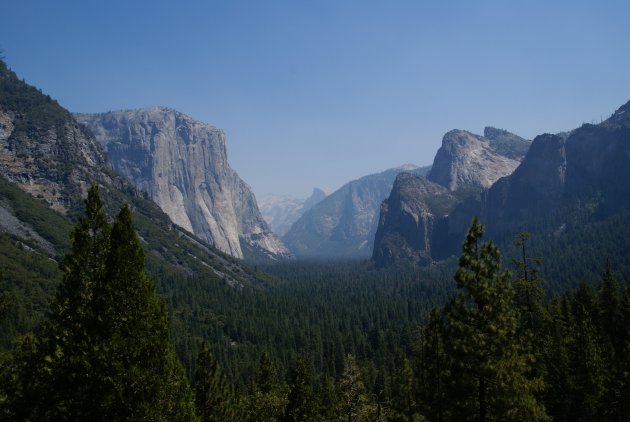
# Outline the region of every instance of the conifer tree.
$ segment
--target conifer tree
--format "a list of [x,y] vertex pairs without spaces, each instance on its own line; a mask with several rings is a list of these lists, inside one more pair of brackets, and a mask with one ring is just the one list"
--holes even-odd
[[411,363],[405,355],[398,358],[397,369],[394,377],[393,394],[394,398],[390,414],[389,420],[398,421],[412,422],[417,412],[417,405],[416,400],[417,392],[415,386],[415,375]]
[[[10,309],[13,304],[13,298],[11,294],[6,292],[0,292],[0,324],[2,324],[4,320],[7,316]],[[0,281],[2,281],[4,277],[3,273],[0,270]]]
[[[154,283],[144,272],[144,253],[134,229],[129,208],[125,204],[114,221],[110,242],[110,252],[107,257],[104,281],[96,286],[93,304],[99,318],[96,323],[100,350],[97,371],[108,383],[102,383],[104,405],[123,420],[144,411],[146,416],[157,417],[172,414],[179,417],[181,412],[193,415],[192,396],[181,367],[177,361],[171,346],[167,315],[164,302],[156,295]],[[174,396],[170,403],[169,394]]]
[[[92,305],[95,286],[104,282],[105,263],[109,250],[111,228],[107,221],[97,185],[89,190],[85,205],[85,217],[81,218],[71,234],[72,250],[62,261],[61,266],[64,276],[53,303],[48,321],[44,324],[43,339],[36,339],[37,352],[32,348],[21,358],[34,359],[27,354],[35,353],[40,355],[42,369],[34,366],[34,370],[41,378],[40,382],[24,388],[35,396],[31,409],[37,417],[57,419],[91,417],[95,410],[90,400],[99,394],[100,381],[94,370],[96,354],[98,350],[95,339],[97,335],[95,323],[98,318]],[[44,391],[38,391],[33,388],[38,387]]]
[[286,385],[278,383],[275,366],[273,364],[266,350],[261,356],[258,371],[256,376],[256,380],[250,387],[249,394],[241,398],[241,410],[244,420],[249,421],[277,421],[282,419],[284,414],[287,403],[287,390]]
[[367,419],[370,412],[365,387],[360,369],[353,355],[348,354],[346,357],[344,371],[340,380],[341,404],[344,419],[350,422],[362,421]]
[[[630,397],[630,282],[626,288],[622,303],[622,325],[625,327],[623,336],[624,352],[619,359],[620,371],[622,375],[621,381],[620,396],[622,398]],[[621,400],[619,411],[621,415],[630,415],[630,400]]]
[[510,272],[502,269],[500,253],[491,241],[478,244],[483,234],[483,227],[475,217],[463,245],[463,251],[455,277],[458,287],[463,290],[445,309],[445,347],[449,358],[450,370],[449,395],[451,418],[455,420],[502,421],[541,420],[546,417],[543,407],[537,402],[534,393],[540,387],[537,382],[526,379],[527,361],[522,354],[517,335],[519,315],[514,306],[514,296]]
[[276,369],[272,362],[270,357],[267,351],[263,351],[259,362],[259,366],[256,378],[256,388],[263,393],[268,393],[276,389],[278,384],[277,378]]
[[202,421],[235,421],[239,420],[235,404],[233,388],[229,383],[217,361],[212,355],[206,344],[204,343],[197,359],[197,367],[194,379],[195,400],[197,409],[197,413]]
[[131,214],[127,206],[121,209],[112,229],[107,222],[97,187],[93,185],[86,201],[86,217],[80,220],[72,234],[72,252],[63,261],[64,278],[51,309],[49,320],[45,323],[41,339],[27,340],[15,354],[15,366],[24,368],[29,363],[29,368],[15,373],[12,379],[18,393],[10,406],[18,419],[47,420],[196,420],[191,392],[181,367],[172,349],[164,303],[157,297],[153,283],[144,272],[144,254],[131,222]]
[[604,335],[606,344],[609,349],[609,353],[614,354],[613,358],[621,356],[624,350],[624,341],[626,336],[625,329],[623,322],[621,293],[617,281],[616,276],[611,267],[610,261],[607,261],[606,269],[602,275],[597,297],[598,307],[597,320],[599,331]]
[[428,322],[423,329],[420,341],[419,350],[419,360],[418,364],[419,370],[419,404],[421,408],[421,413],[429,420],[439,422],[445,420],[445,410],[444,406],[445,400],[445,381],[447,378],[446,356],[444,351],[443,328],[443,317],[441,313],[437,308],[431,310]]
[[522,232],[517,235],[515,245],[520,248],[521,255],[519,259],[514,261],[517,267],[517,277],[514,284],[515,296],[515,302],[520,314],[520,325],[522,334],[526,333],[530,334],[534,331],[538,331],[542,322],[543,316],[543,303],[544,293],[541,285],[544,281],[538,275],[538,270],[537,266],[540,262],[540,259],[532,258],[527,254],[527,241],[530,237],[530,233]]
[[309,421],[314,418],[315,402],[311,382],[311,377],[302,355],[298,355],[291,375],[292,381],[288,398],[288,403],[285,412],[285,421],[290,422],[305,421]]
[[603,414],[602,399],[606,393],[605,389],[607,377],[602,341],[597,329],[596,319],[597,307],[597,296],[593,288],[583,282],[574,293],[570,303],[573,320],[572,329],[568,337],[568,349],[571,362],[571,375],[573,379],[572,402],[570,408],[569,419],[577,421],[595,420]]
[[317,402],[317,413],[322,420],[334,420],[338,419],[339,409],[339,396],[335,380],[329,376],[323,375],[318,381],[315,397]]
[[555,297],[547,307],[546,318],[542,327],[543,332],[542,336],[543,342],[542,353],[539,357],[545,378],[546,386],[543,397],[547,412],[556,421],[568,421],[568,415],[572,405],[571,394],[574,388],[569,351],[574,321],[566,297]]
[[602,350],[606,368],[607,378],[605,388],[606,392],[603,397],[604,405],[604,414],[612,420],[621,418],[625,413],[623,409],[625,405],[624,393],[626,380],[625,379],[624,356],[626,352],[627,332],[627,327],[624,323],[622,300],[622,295],[615,274],[608,259],[605,271],[602,276],[597,294],[597,303],[598,307],[597,318],[598,332],[600,333]]

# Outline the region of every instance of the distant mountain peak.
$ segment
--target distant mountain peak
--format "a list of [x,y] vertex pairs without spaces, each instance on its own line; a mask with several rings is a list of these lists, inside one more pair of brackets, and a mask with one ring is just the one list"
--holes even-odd
[[453,191],[461,189],[484,189],[489,187],[497,180],[512,173],[524,157],[529,147],[529,142],[505,130],[487,127],[484,132],[488,136],[480,136],[464,130],[456,129],[448,132],[443,136],[442,144],[435,157],[432,168],[428,175],[428,179]]
[[[487,235],[498,242],[511,243],[514,233],[537,230],[539,238],[551,244],[557,239],[559,227],[576,235],[586,228],[600,233],[600,225],[618,216],[626,221],[630,204],[630,146],[630,101],[619,108],[610,118],[599,124],[585,124],[574,130],[556,135],[550,134],[539,135],[531,142],[503,130],[490,127],[485,129],[483,137],[459,130],[451,131],[445,135],[429,178],[449,188],[450,192],[425,192],[432,187],[419,178],[404,175],[398,176],[391,195],[381,209],[381,219],[373,256],[376,263],[381,266],[404,259],[423,264],[446,258],[457,253],[472,217],[477,216],[485,223]],[[504,177],[487,178],[488,170],[499,164],[509,162],[511,154],[519,154],[526,149],[527,153],[513,173],[503,166]],[[460,187],[480,182],[489,183],[481,195],[473,195]],[[627,239],[620,245],[623,251],[628,249]],[[592,260],[593,252],[583,258]],[[444,204],[451,206],[440,209]]]
[[484,137],[491,140],[494,140],[501,137],[510,136],[517,136],[509,131],[491,126],[486,126],[484,129]]
[[304,201],[302,212],[303,213],[308,210],[327,197],[329,195],[322,189],[318,188],[314,188],[311,196]]

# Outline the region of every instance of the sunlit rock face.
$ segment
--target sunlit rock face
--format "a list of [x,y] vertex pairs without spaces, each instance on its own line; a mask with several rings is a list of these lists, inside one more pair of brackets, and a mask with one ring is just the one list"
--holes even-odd
[[445,187],[452,191],[463,189],[487,189],[499,179],[512,173],[523,159],[531,143],[509,132],[493,128],[486,128],[484,132],[485,136],[479,136],[463,130],[452,130],[444,135],[441,147],[436,154],[432,168],[428,175],[428,179]]
[[260,214],[255,198],[250,188],[228,164],[225,136],[221,130],[193,119],[175,110],[159,107],[94,114],[76,114],[76,119],[89,128],[106,151],[116,171],[128,178],[138,188],[146,192],[176,224],[199,236],[226,253],[238,258],[247,258],[243,250],[259,252],[273,258],[289,257],[289,253],[277,236],[271,232]]

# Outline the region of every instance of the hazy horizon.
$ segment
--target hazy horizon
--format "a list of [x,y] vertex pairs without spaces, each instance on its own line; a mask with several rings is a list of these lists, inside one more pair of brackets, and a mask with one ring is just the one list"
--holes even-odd
[[8,65],[29,83],[35,85],[72,112],[101,112],[158,105],[173,108],[225,131],[230,164],[258,195],[276,194],[307,198],[315,187],[334,189],[353,179],[409,163],[429,166],[445,132],[459,128],[481,134],[485,125],[503,128],[526,138],[573,129],[585,122],[600,121],[630,99],[630,56],[625,54],[630,28],[626,23],[630,5],[623,2],[532,2],[516,4],[497,1],[424,3],[412,1],[381,2],[319,1],[315,2],[283,1],[254,2],[236,1],[191,2],[177,6],[145,1],[127,2],[116,0],[100,6],[78,1],[51,2],[27,0],[7,3],[3,8],[7,19],[0,28],[0,47]]

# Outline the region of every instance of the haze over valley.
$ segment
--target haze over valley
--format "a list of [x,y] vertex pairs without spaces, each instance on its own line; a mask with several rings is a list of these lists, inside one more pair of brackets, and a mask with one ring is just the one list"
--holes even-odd
[[630,255],[630,102],[628,5],[616,3],[536,2],[517,4],[494,1],[440,3],[398,2],[193,2],[183,5],[113,1],[100,7],[84,2],[23,1],[5,4],[0,32],[0,420],[360,421],[624,421],[630,410]]

